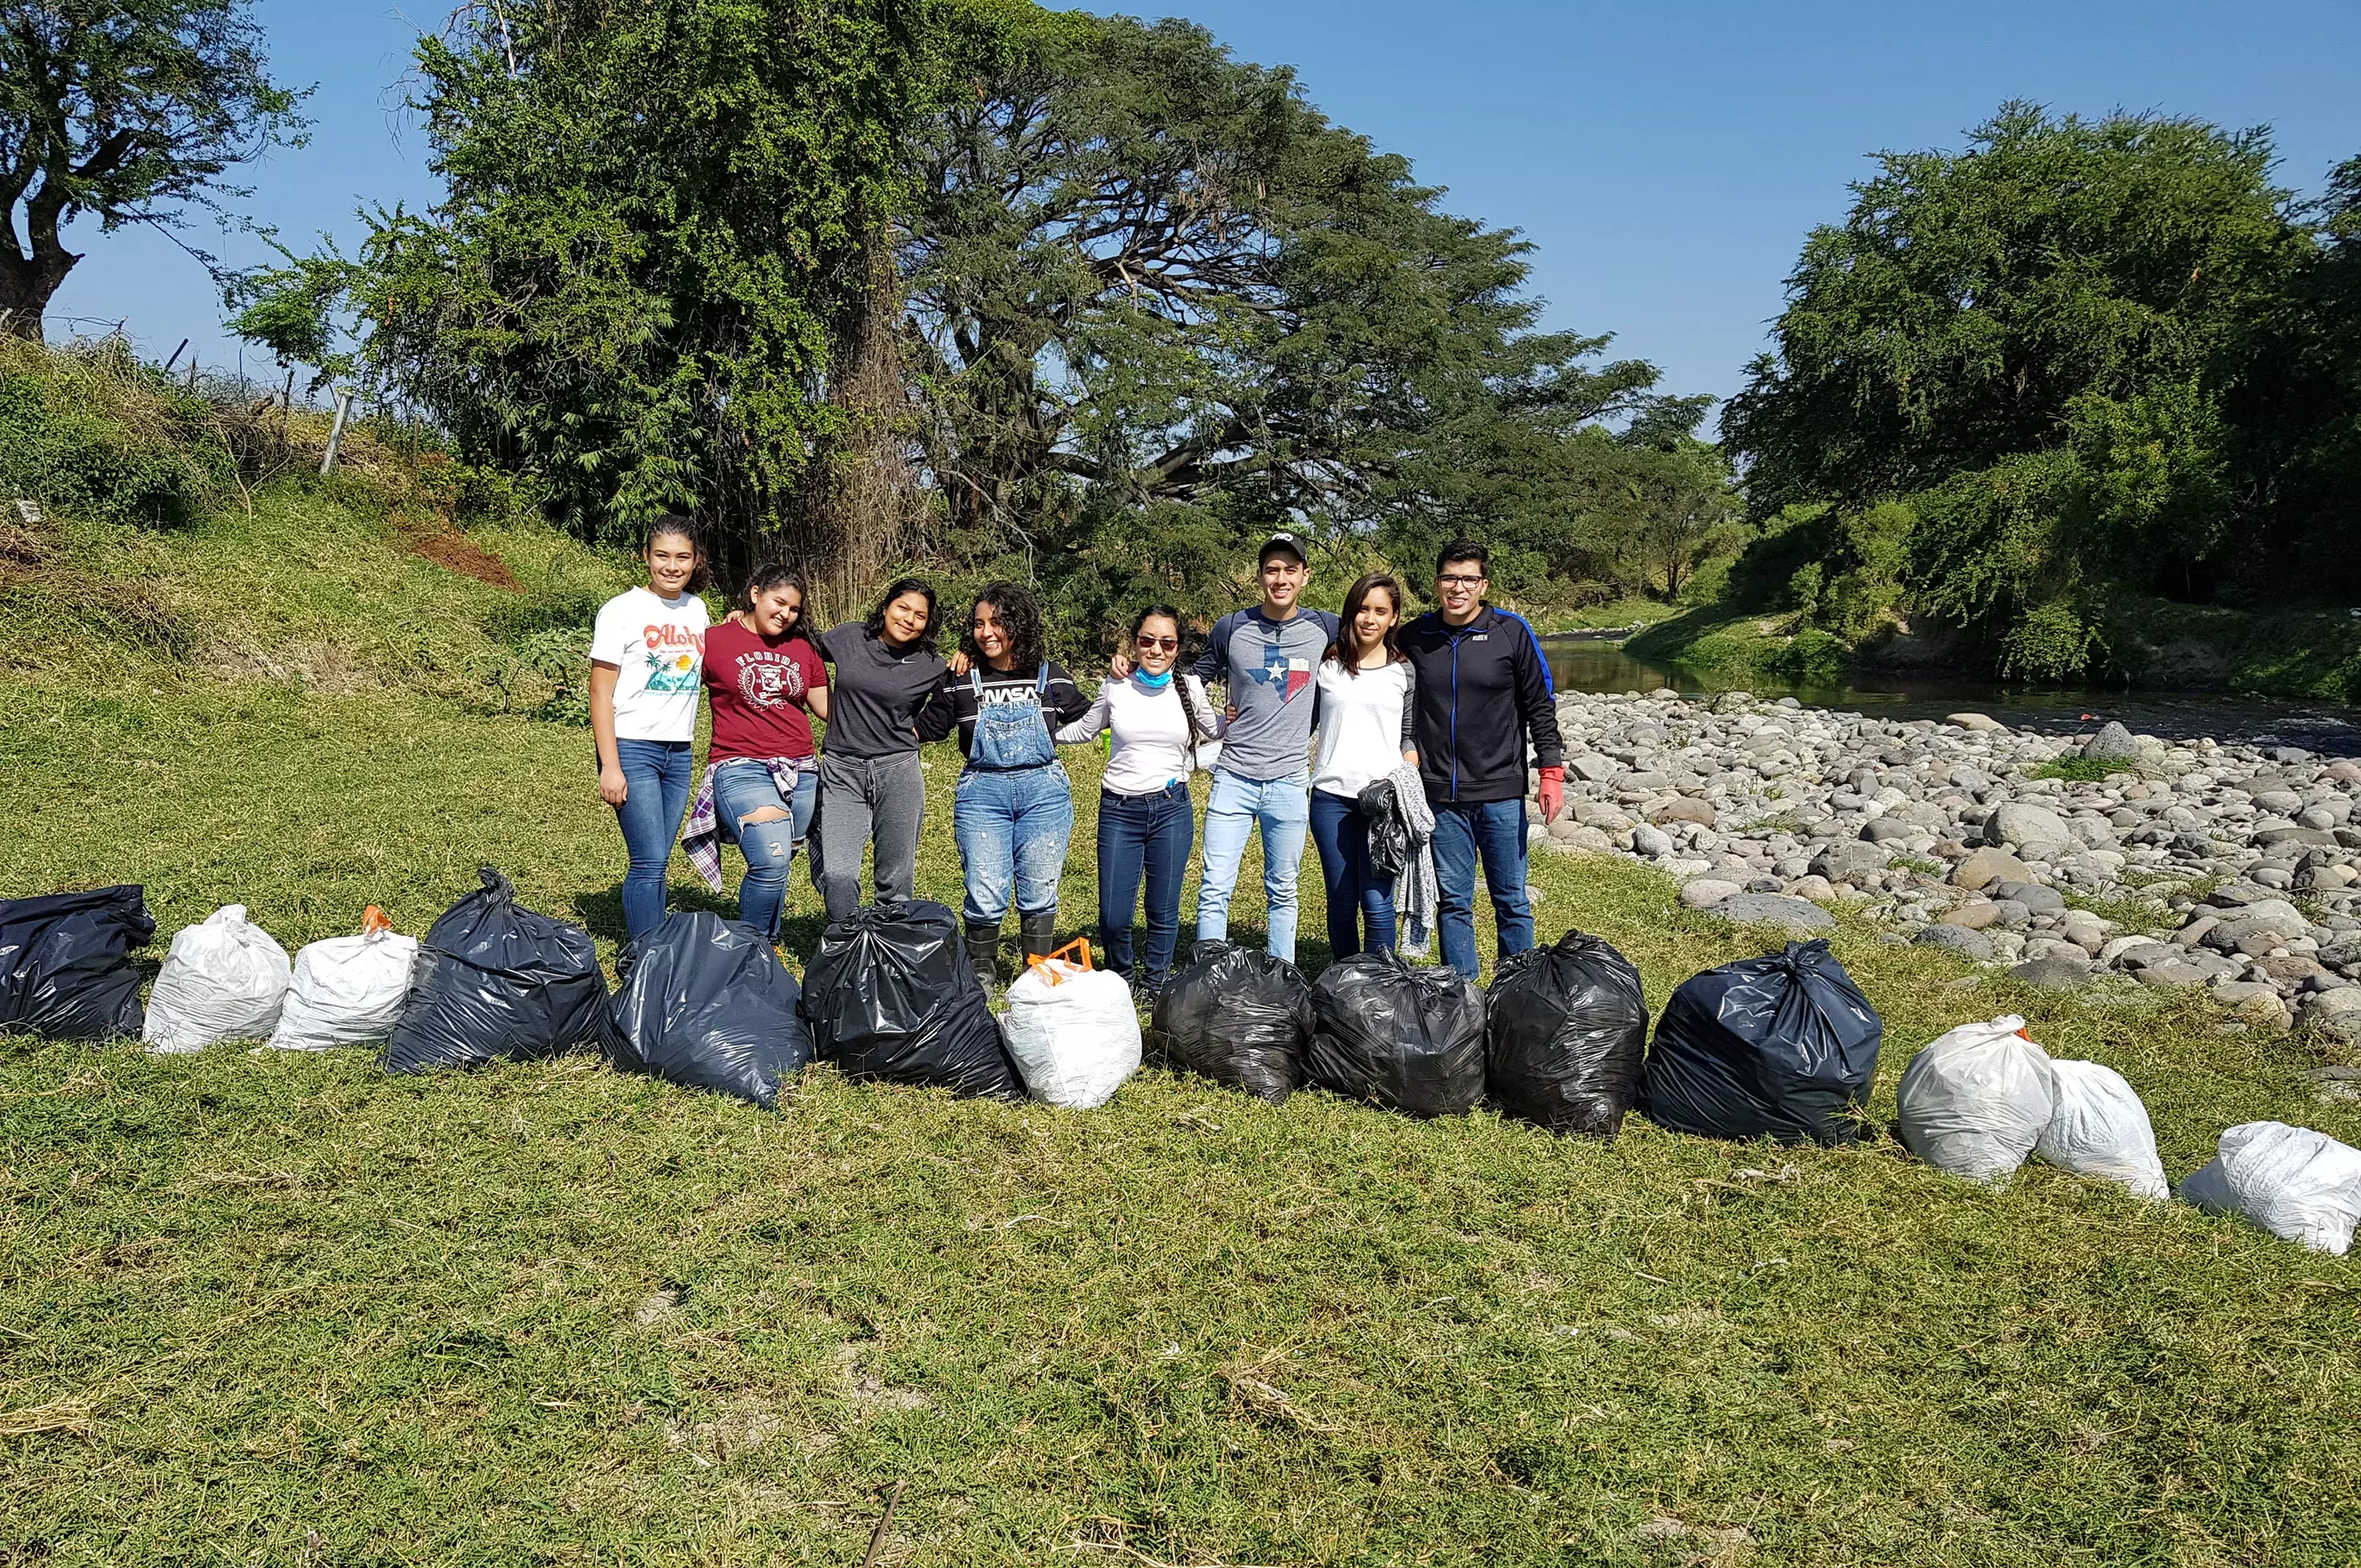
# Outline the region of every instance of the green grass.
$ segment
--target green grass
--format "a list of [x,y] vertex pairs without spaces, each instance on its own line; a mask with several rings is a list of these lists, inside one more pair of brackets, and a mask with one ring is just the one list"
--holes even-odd
[[2160,901],[2136,897],[2101,899],[2067,887],[2059,890],[2069,907],[2086,912],[2119,926],[2125,934],[2169,930],[2180,924],[2170,907]]
[[521,655],[533,634],[553,628],[586,632],[596,605],[631,580],[626,557],[588,550],[547,528],[522,521],[476,529],[467,538],[498,556],[520,586],[511,590],[463,576],[419,554],[368,486],[358,480],[279,486],[258,494],[252,512],[235,507],[194,526],[165,529],[60,514],[38,537],[45,558],[38,571],[16,576],[0,568],[0,607],[20,629],[0,663],[106,682],[148,685],[192,670],[332,695],[396,690],[495,711],[531,711],[551,696],[551,681]]
[[1584,607],[1519,610],[1542,635],[1550,635],[1572,631],[1650,626],[1682,613],[1683,604],[1634,595],[1626,596]]
[[[1882,1137],[1853,1150],[1752,1148],[1663,1134],[1634,1119],[1615,1145],[1565,1142],[1489,1114],[1424,1124],[1308,1092],[1278,1108],[1156,1069],[1089,1114],[972,1102],[811,1073],[774,1115],[572,1060],[424,1080],[384,1078],[365,1052],[290,1058],[228,1046],[192,1058],[0,1039],[0,1562],[859,1563],[887,1488],[906,1485],[881,1563],[2329,1563],[2361,1554],[2361,1483],[2348,1458],[2361,1370],[2361,1271],[2245,1228],[2031,1168],[2002,1193],[1938,1176]],[[352,929],[371,901],[417,933],[491,861],[534,906],[586,922],[612,955],[621,846],[591,789],[584,733],[398,686],[349,694],[137,663],[137,676],[34,673],[0,709],[0,894],[138,880],[167,932],[235,898],[288,945]],[[2225,1028],[2206,1003],[2143,994],[2119,1005],[2022,990],[1845,920],[1837,948],[1888,1022],[1876,1121],[1911,1050],[1960,1019],[2019,1009],[2050,1049],[2116,1066],[2147,1098],[2172,1174],[2194,1168],[2230,1124],[2275,1116],[2361,1141],[2361,1111],[2308,1102],[2302,1041]],[[1544,854],[1533,862],[1545,936],[1580,924],[1633,957],[1658,1007],[1686,974],[1757,948],[1637,867]],[[1082,817],[1064,889],[1067,928],[1090,919],[1095,752],[1069,751]],[[955,901],[948,755],[935,752],[923,893]],[[817,900],[796,887],[789,942],[816,938]],[[1304,956],[1321,960],[1317,878],[1306,877]],[[1238,928],[1262,919],[1250,857]],[[683,880],[676,904],[730,908]]]
[[[2361,694],[2361,622],[2343,609],[2288,606],[2255,610],[2120,596],[2107,608],[2104,663],[2077,678],[2160,689],[2217,690],[2293,699],[2351,703]],[[1807,689],[1839,687],[1854,650],[1829,633],[1809,630],[1797,633],[1795,611],[1741,608],[1741,601],[1724,597],[1655,620],[1626,645],[1634,657],[1677,667],[1718,685],[1775,682]],[[1989,669],[1962,668],[1961,674],[1991,675]]]
[[1819,632],[1793,636],[1793,615],[1735,614],[1725,605],[1715,601],[1653,625],[1625,644],[1632,657],[1677,668],[1714,686],[1730,687],[1752,682],[1804,690],[1838,688],[1844,685],[1844,669],[1833,653],[1833,641]]
[[2257,695],[2349,703],[2361,696],[2361,625],[2342,607],[2328,609],[2283,605],[2263,609],[2184,604],[2125,595],[2110,605],[2104,631],[2118,676],[2147,685],[2220,689]]
[[2098,783],[2114,776],[2130,776],[2136,772],[2134,768],[2117,761],[2066,754],[2041,764],[2026,775],[2030,779],[2052,779],[2081,783]]

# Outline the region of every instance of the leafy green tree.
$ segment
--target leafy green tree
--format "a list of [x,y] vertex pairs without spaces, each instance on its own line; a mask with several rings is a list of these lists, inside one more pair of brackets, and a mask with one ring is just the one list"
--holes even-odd
[[2086,667],[2103,654],[2099,606],[2117,584],[2148,592],[2194,581],[2268,520],[2269,488],[2250,460],[2236,412],[2257,347],[2314,252],[2312,236],[2270,175],[2270,143],[2259,130],[2229,135],[2193,120],[2136,115],[2085,120],[2013,103],[1974,134],[1965,153],[1886,153],[1844,224],[1811,234],[1776,328],[1778,353],[1760,359],[1722,420],[1726,444],[1746,462],[1746,491],[1758,519],[1800,504],[1832,502],[1842,516],[1907,498],[1918,521],[1904,549],[1904,587],[1922,606],[1967,625],[2013,673],[2058,676]]
[[0,244],[0,330],[38,340],[48,304],[81,258],[65,247],[62,231],[75,218],[95,214],[105,233],[135,222],[173,232],[192,206],[223,214],[223,204],[251,193],[224,181],[228,170],[272,148],[303,145],[305,123],[297,111],[302,95],[271,82],[249,0],[0,0],[0,206],[8,215],[6,244]]
[[2361,553],[2353,549],[2353,520],[2361,514],[2361,157],[2334,170],[2324,196],[2312,211],[2319,246],[2261,341],[2228,409],[2245,444],[2246,464],[2272,516],[2262,543],[2270,554],[2265,568],[2349,601],[2361,595]]
[[417,52],[431,161],[448,192],[432,211],[379,213],[364,248],[354,302],[368,328],[366,358],[391,389],[434,412],[468,457],[531,475],[557,513],[588,536],[627,535],[656,510],[693,506],[714,521],[733,564],[762,549],[792,548],[830,575],[860,543],[838,521],[798,512],[793,500],[814,456],[845,422],[829,397],[829,370],[843,322],[869,299],[875,226],[898,202],[905,132],[936,80],[923,0],[550,0],[467,12],[449,36],[422,38]]
[[1749,494],[1759,512],[1817,499],[1859,503],[1916,490],[2015,454],[2066,444],[2080,400],[2131,398],[2194,378],[2213,396],[2250,328],[2267,313],[2311,248],[2285,192],[2270,183],[2270,145],[2261,131],[2227,135],[2194,120],[2122,115],[2092,122],[2014,103],[1973,134],[1966,152],[1884,153],[1878,176],[1858,185],[1848,220],[1810,235],[1776,325],[1777,354],[1760,358],[1722,419],[1725,440],[1749,461]]
[[[2310,335],[2314,363],[2327,387],[2309,423],[2312,431],[2302,460],[2307,471],[2308,521],[2349,530],[2353,517],[2361,514],[2361,157],[2343,163],[2334,173],[2323,212],[2323,251],[2305,280],[2305,308],[2316,326]],[[2339,535],[2349,566],[2353,564],[2349,532]]]
[[[1598,455],[1583,533],[1602,567],[1613,562],[1612,574],[1621,585],[1652,593],[1660,576],[1665,599],[1678,598],[1699,565],[1732,545],[1740,507],[1728,465],[1719,448],[1695,434],[1711,404],[1706,398],[1660,398],[1648,404],[1612,442],[1611,451]],[[1605,433],[1593,430],[1591,445]]]
[[1652,576],[1661,574],[1664,598],[1677,599],[1692,574],[1707,558],[1723,552],[1730,541],[1739,509],[1727,465],[1717,446],[1693,439],[1669,450],[1647,450],[1628,481],[1634,503],[1631,535]]
[[1440,193],[1308,104],[1290,73],[1235,60],[1201,27],[1043,14],[921,130],[902,264],[915,329],[922,458],[949,521],[946,547],[1031,564],[1074,625],[1092,632],[1146,594],[1176,595],[1211,612],[1245,589],[1246,536],[1284,523],[1326,533],[1352,556],[1379,530],[1386,549],[1411,554],[1428,541],[1565,500],[1571,439],[1585,423],[1638,404],[1656,373],[1636,361],[1589,367],[1605,339],[1539,331],[1522,242],[1439,210]]
[[307,365],[316,369],[309,389],[314,392],[335,378],[353,372],[353,355],[339,348],[345,334],[340,318],[355,281],[357,270],[330,247],[319,254],[300,257],[280,247],[286,264],[245,273],[232,279],[225,291],[225,302],[237,312],[227,324],[235,334],[268,351],[283,369]]

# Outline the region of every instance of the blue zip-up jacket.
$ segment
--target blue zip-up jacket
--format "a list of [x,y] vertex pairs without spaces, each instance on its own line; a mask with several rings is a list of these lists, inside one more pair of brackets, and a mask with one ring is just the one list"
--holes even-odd
[[1450,627],[1433,611],[1419,616],[1404,629],[1399,642],[1416,670],[1415,732],[1423,782],[1431,801],[1444,805],[1521,799],[1526,792],[1526,742],[1529,736],[1540,767],[1563,765],[1564,751],[1554,710],[1553,682],[1536,634],[1521,616],[1485,606],[1466,627]]

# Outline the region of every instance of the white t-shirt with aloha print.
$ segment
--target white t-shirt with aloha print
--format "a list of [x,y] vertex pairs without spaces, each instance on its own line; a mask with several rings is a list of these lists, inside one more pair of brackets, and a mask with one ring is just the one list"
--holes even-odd
[[620,739],[687,742],[694,739],[701,685],[703,644],[709,622],[706,602],[692,593],[667,601],[642,586],[609,599],[596,618],[590,655],[593,661],[615,665],[620,670],[615,694],[616,735]]

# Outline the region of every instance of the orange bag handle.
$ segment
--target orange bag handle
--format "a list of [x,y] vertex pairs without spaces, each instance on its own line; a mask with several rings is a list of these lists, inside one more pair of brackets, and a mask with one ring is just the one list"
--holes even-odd
[[1027,957],[1028,967],[1041,969],[1047,981],[1050,985],[1061,984],[1064,978],[1047,967],[1053,962],[1062,960],[1074,964],[1087,973],[1093,969],[1088,938],[1079,938],[1046,955]]

